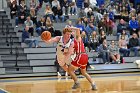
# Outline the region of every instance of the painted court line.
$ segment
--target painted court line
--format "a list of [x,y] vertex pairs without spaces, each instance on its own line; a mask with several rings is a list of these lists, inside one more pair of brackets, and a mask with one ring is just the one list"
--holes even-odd
[[1,88],[0,89],[0,93],[11,93]]

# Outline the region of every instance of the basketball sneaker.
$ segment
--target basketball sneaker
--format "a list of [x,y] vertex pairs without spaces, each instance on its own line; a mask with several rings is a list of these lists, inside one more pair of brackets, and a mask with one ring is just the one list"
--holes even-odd
[[90,85],[92,86],[92,90],[97,90],[97,88],[95,84]]
[[80,83],[74,83],[74,86],[73,84],[72,89],[76,89],[80,87]]

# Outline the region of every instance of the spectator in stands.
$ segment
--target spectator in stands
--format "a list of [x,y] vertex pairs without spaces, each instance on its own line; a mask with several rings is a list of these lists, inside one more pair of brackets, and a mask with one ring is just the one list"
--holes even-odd
[[70,27],[75,27],[72,25],[72,21],[68,20],[66,25],[65,28]]
[[79,19],[80,17],[83,21],[84,17],[86,17],[86,12],[85,14],[84,9],[80,9],[79,14],[78,12]]
[[33,23],[33,22],[30,17],[31,16],[28,16],[26,21],[25,22],[24,21],[25,27],[29,27],[29,33],[31,33],[32,38],[33,36],[34,30],[33,26],[34,28]]
[[46,23],[47,31],[51,32],[52,36],[54,36],[54,29],[53,24],[49,16],[46,18]]
[[41,8],[43,4],[44,1],[46,4],[51,4],[51,0],[38,0],[39,2],[38,6],[36,8],[38,11],[40,7]]
[[99,11],[98,8],[94,8],[93,15],[94,13],[95,21],[95,26],[97,26],[97,24],[101,19],[103,16],[102,14],[97,11]]
[[52,3],[52,10],[54,14],[56,14],[58,6],[60,6],[60,2],[57,0],[53,0]]
[[30,15],[31,19],[36,26],[37,24],[37,15],[34,8],[30,8]]
[[18,13],[18,15],[15,19],[15,24],[17,28],[18,26],[18,24],[24,24],[24,23],[26,19],[26,11],[24,9],[20,9]]
[[82,3],[82,9],[88,8],[89,6],[89,1],[88,0],[84,0]]
[[117,37],[119,40],[119,37],[121,34],[123,30],[127,30],[128,26],[124,20],[122,19],[120,19],[119,24],[117,26]]
[[36,31],[38,35],[39,36],[40,36],[42,32],[46,30],[46,25],[45,18],[41,17],[39,21],[37,22]]
[[35,9],[36,7],[36,1],[35,0],[31,0],[30,3],[30,8],[31,8]]
[[128,49],[128,43],[125,38],[126,37],[122,35],[118,43],[119,45],[119,52],[123,54],[124,57],[128,57],[130,53],[130,49]]
[[138,29],[139,25],[138,26],[138,21],[137,21],[135,16],[133,16],[131,20],[129,22],[130,34],[131,35],[134,33],[138,33]]
[[16,1],[13,1],[10,6],[10,15],[12,20],[14,16],[15,18],[17,15],[18,7]]
[[105,7],[104,8],[104,4],[102,5],[101,6],[99,10],[99,14],[100,13],[103,15],[107,14],[107,11]]
[[27,14],[28,12],[27,11],[27,7],[24,0],[20,2],[22,3],[19,5],[19,10],[24,10]]
[[109,10],[109,19],[112,21],[114,21],[114,13],[111,7]]
[[68,15],[69,11],[70,12],[69,8],[70,9],[68,0],[62,0],[61,7],[63,11],[63,15]]
[[105,16],[105,21],[104,22],[106,30],[107,35],[112,35],[113,33],[113,21],[109,19],[108,15],[106,18]]
[[113,61],[111,62],[114,63],[120,63],[120,58],[119,49],[117,45],[116,46],[115,41],[112,40],[111,43],[110,47],[109,45],[110,56]]
[[88,22],[92,22],[95,27],[96,25],[96,20],[94,16],[95,15],[91,15],[89,19],[88,18]]
[[83,17],[83,22],[85,27],[87,27],[89,22],[87,17]]
[[65,21],[65,15],[64,17],[63,12],[60,6],[58,6],[56,10],[58,10],[54,13],[55,19],[55,21],[58,22],[59,20],[63,22]]
[[139,41],[136,33],[133,33],[132,36],[133,37],[129,39],[129,46],[131,51],[134,51],[134,56],[138,56],[138,53],[140,49]]
[[90,21],[86,27],[85,30],[88,37],[90,37],[91,33],[94,31],[98,32],[98,28],[92,24],[94,23]]
[[130,20],[133,16],[136,17],[137,13],[136,15],[136,10],[133,8],[132,8],[129,14],[129,18]]
[[100,33],[101,33],[102,30],[106,32],[105,22],[103,21],[105,21],[104,18],[105,17],[101,18],[101,19],[98,23],[99,34]]
[[102,44],[104,40],[105,38],[106,40],[106,35],[104,30],[101,30],[101,32],[99,36],[99,44]]
[[84,9],[84,11],[87,17],[87,13],[90,11],[91,11],[93,10],[89,7],[88,7]]
[[31,39],[29,34],[28,30],[29,32],[29,27],[25,27],[24,31],[22,33],[22,42],[28,44],[30,49],[31,47],[32,49],[33,45],[32,47],[33,43],[36,48],[41,46],[38,45],[38,41],[32,38]]
[[123,6],[121,11],[120,12],[121,18],[125,20],[126,21],[130,20],[129,19],[128,11],[127,10],[125,6]]
[[121,36],[124,36],[127,43],[129,42],[129,40],[130,34],[125,31],[127,30],[123,29],[121,34],[119,35],[119,39],[117,40],[121,39]]
[[92,9],[90,9],[87,13],[87,18],[91,18],[91,16],[95,17],[94,16]]
[[89,43],[90,41],[90,45],[93,51],[97,51],[97,46],[99,46],[98,36],[97,35],[96,31],[93,31],[91,34],[90,39]]
[[45,13],[45,17],[49,16],[53,22],[54,19],[53,17],[54,15],[54,14],[50,6],[47,4],[46,6]]
[[76,2],[77,1],[73,0],[72,1],[70,5],[70,14],[73,15],[77,15],[77,7]]
[[91,48],[86,34],[84,30],[81,35],[85,48],[87,52],[90,52],[91,50]]
[[103,61],[105,64],[110,62],[109,53],[109,47],[108,47],[106,39],[104,39],[102,44],[100,45],[98,50],[99,56],[100,57],[104,60]]
[[81,32],[85,31],[85,28],[83,24],[82,25],[82,20],[80,19],[78,19],[75,27],[79,28]]

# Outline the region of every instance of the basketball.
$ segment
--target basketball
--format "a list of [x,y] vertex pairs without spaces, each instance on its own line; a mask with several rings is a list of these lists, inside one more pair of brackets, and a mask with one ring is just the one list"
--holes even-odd
[[51,33],[48,31],[44,31],[41,35],[41,39],[46,41],[51,39]]

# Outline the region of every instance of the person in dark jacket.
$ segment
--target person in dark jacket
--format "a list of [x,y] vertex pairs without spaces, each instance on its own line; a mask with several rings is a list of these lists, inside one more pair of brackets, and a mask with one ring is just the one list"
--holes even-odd
[[38,35],[39,36],[40,36],[42,32],[46,30],[46,25],[45,18],[41,17],[39,21],[37,23],[36,31]]
[[138,38],[136,33],[133,33],[132,38],[129,39],[129,46],[131,51],[134,51],[134,56],[138,56],[138,53],[140,49],[140,46]]
[[63,23],[65,20],[65,15],[64,17],[63,12],[60,6],[58,6],[57,9],[56,13],[54,12],[56,22],[58,22],[58,20],[61,20]]
[[17,15],[18,7],[16,1],[13,1],[10,6],[10,14],[12,20],[13,18],[13,17]]
[[41,47],[38,45],[38,41],[32,38],[30,38],[29,34],[28,30],[29,32],[29,27],[25,27],[25,28],[22,33],[22,42],[28,44],[30,49],[31,48],[32,48],[33,43],[35,47]]

